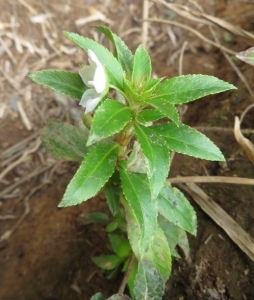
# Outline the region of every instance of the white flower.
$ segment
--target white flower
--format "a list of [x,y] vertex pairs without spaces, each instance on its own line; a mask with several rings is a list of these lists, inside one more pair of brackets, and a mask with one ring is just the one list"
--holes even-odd
[[85,66],[78,72],[87,87],[89,87],[84,93],[79,104],[86,108],[85,113],[91,112],[97,106],[101,99],[101,95],[107,87],[107,77],[103,66],[100,62],[95,54],[92,50],[88,50],[88,53],[90,66]]

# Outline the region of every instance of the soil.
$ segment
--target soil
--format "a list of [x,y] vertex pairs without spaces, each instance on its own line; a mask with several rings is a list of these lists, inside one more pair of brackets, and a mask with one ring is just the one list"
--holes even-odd
[[[103,196],[96,197],[78,206],[62,209],[56,208],[68,183],[78,166],[78,163],[57,161],[47,154],[41,145],[31,153],[24,153],[38,144],[38,135],[48,118],[56,117],[65,122],[75,122],[79,115],[80,107],[75,103],[31,82],[25,75],[38,69],[52,68],[77,70],[85,60],[85,55],[68,41],[61,32],[67,30],[97,39],[102,39],[90,25],[95,24],[111,25],[113,31],[121,36],[133,51],[141,41],[142,1],[125,1],[121,0],[95,1],[68,0],[54,1],[15,0],[0,2],[1,37],[0,49],[2,78],[0,78],[1,99],[0,106],[0,167],[2,172],[24,154],[24,160],[12,168],[0,181],[0,300],[42,299],[49,300],[88,299],[99,290],[107,297],[117,292],[121,279],[121,274],[114,280],[107,280],[90,258],[108,251],[105,224],[84,223],[86,213],[98,211],[108,212]],[[214,175],[254,178],[254,168],[228,128],[233,128],[235,114],[240,115],[253,101],[246,87],[219,49],[201,40],[189,31],[176,27],[158,23],[150,23],[148,46],[152,59],[154,74],[169,77],[178,75],[179,56],[184,42],[188,42],[183,57],[183,74],[204,74],[216,76],[237,86],[238,90],[211,96],[187,105],[182,122],[191,126],[205,128],[203,132],[218,145],[227,159],[226,163],[208,162],[180,155],[175,155],[169,176]],[[164,299],[178,300],[217,299],[227,300],[254,299],[254,263],[199,207],[192,198],[188,198],[197,212],[199,225],[196,237],[189,236],[191,252],[189,258],[174,261],[172,274],[166,288]],[[253,186],[208,183],[198,185],[248,232],[254,238],[254,211],[253,207],[254,191]],[[215,16],[250,32],[254,32],[254,1],[177,1],[198,11],[198,2],[205,13]],[[253,40],[230,33],[214,24],[213,28],[220,43],[232,51],[239,52],[253,46]],[[177,21],[196,29],[207,37],[213,39],[207,26],[179,16],[161,6],[153,4],[150,9],[150,16]],[[250,85],[254,90],[254,68],[231,57]],[[253,110],[246,114],[241,128],[253,129],[254,125]],[[75,21],[90,16],[99,19],[79,26]],[[41,23],[34,23],[31,18],[45,13],[49,17]],[[28,120],[21,116],[19,102]],[[253,132],[245,135],[254,142]],[[212,126],[220,127],[215,130],[205,129]]]

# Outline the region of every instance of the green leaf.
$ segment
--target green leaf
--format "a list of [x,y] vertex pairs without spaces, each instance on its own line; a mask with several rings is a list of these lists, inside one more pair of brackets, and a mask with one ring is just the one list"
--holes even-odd
[[143,153],[142,152],[140,145],[137,141],[134,141],[134,142],[131,154],[130,155],[128,158],[127,163],[127,167],[129,171],[136,173],[147,173],[147,170]]
[[158,100],[162,98],[166,100],[172,104],[180,104],[189,102],[211,94],[215,94],[221,92],[228,91],[226,90],[237,89],[234,85],[230,84],[215,77],[206,75],[182,75],[184,76],[174,77],[164,81],[156,87],[153,98]]
[[121,235],[117,234],[108,234],[109,240],[112,248],[115,253],[121,258],[125,258],[129,256],[131,252],[131,248],[128,240]]
[[148,178],[150,182],[150,186],[151,192],[153,197],[156,198],[163,186],[169,173],[170,155],[169,150],[166,144],[164,139],[157,135],[154,131],[147,127],[141,125],[135,124],[135,129],[138,141],[140,143],[143,154],[144,154],[147,166],[147,170]]
[[143,174],[131,173],[127,171],[125,163],[121,161],[120,168],[120,173],[123,192],[125,196],[126,200],[123,204],[128,215],[127,220],[127,224],[128,236],[133,250],[137,258],[141,258],[147,248],[153,240],[156,231],[157,217],[157,207],[156,203],[151,200],[150,190],[147,188],[148,182],[147,176]]
[[116,255],[103,255],[96,257],[92,257],[93,262],[99,267],[104,270],[112,270],[119,266],[123,261],[124,260]]
[[167,281],[170,275],[171,271],[171,254],[168,242],[166,237],[162,229],[158,226],[157,225],[157,229],[155,237],[152,243],[151,243],[144,256],[147,259],[153,264],[160,273],[164,280],[165,281]]
[[121,294],[117,294],[113,295],[109,298],[105,299],[108,300],[131,300],[127,295]]
[[90,298],[90,300],[104,300],[105,299],[102,293],[98,292],[100,293],[97,293]]
[[144,101],[143,102],[143,103],[148,104],[152,106],[162,113],[166,117],[167,117],[173,121],[174,123],[178,125],[179,123],[179,115],[178,111],[173,104],[169,103],[170,102],[162,98],[157,98],[155,99],[148,99]]
[[107,202],[107,203],[112,214],[114,216],[119,208],[119,196],[117,192],[117,188],[111,180],[105,185],[104,190],[106,198]]
[[110,99],[106,99],[97,109],[93,118],[90,133],[88,138],[87,145],[88,146],[92,144],[119,132],[132,120],[130,109],[126,106],[116,101]]
[[44,146],[50,154],[57,158],[70,160],[75,161],[82,161],[87,153],[87,149],[86,145],[87,137],[83,132],[72,125],[68,124],[63,124],[57,119],[50,119],[47,123],[45,127],[41,130],[40,135],[42,142]]
[[147,124],[147,123],[156,121],[165,117],[164,113],[162,113],[159,111],[155,109],[144,109],[146,110],[142,110],[138,115],[137,114],[136,121],[142,124]]
[[145,83],[150,79],[151,75],[151,70],[152,70],[150,57],[148,53],[145,49],[143,45],[140,45],[136,50],[134,57],[134,61],[132,77],[132,82],[136,87],[141,88],[142,88]]
[[178,126],[173,123],[165,123],[157,125],[150,127],[165,139],[170,150],[187,155],[192,156],[203,159],[215,161],[226,161],[223,155],[217,146],[208,138],[204,135],[198,131],[186,125],[182,124]]
[[93,26],[100,31],[112,42],[115,47],[118,60],[121,64],[123,68],[123,69],[127,74],[128,75],[132,73],[133,67],[133,55],[132,53],[126,45],[123,40],[122,40],[107,27],[98,25],[100,26]]
[[93,213],[89,213],[85,215],[85,219],[89,221],[91,221],[95,223],[104,223],[109,221],[109,218],[107,214],[100,212],[91,212]]
[[170,249],[171,255],[180,258],[180,256],[175,249],[177,245],[182,249],[185,255],[185,257],[189,257],[190,249],[187,235],[185,231],[181,228],[177,226],[163,217],[163,216],[159,215],[158,218],[158,223],[161,228],[163,231],[167,239]]
[[[134,299],[134,284],[137,272],[138,267],[138,263],[136,259],[135,260],[133,264],[130,272],[129,275],[127,282],[128,287],[131,298],[132,299]],[[127,264],[126,268],[126,270],[128,266]],[[129,261],[128,262],[129,264]]]
[[183,194],[177,188],[173,188],[167,183],[160,193],[157,199],[158,203],[159,212],[164,218],[190,233],[196,236],[197,228],[197,219],[196,214],[193,208]]
[[121,89],[123,84],[123,70],[121,65],[110,51],[98,43],[88,38],[86,38],[75,33],[68,32],[64,31],[65,36],[75,43],[80,47],[86,51],[89,49],[93,51],[96,55],[101,63],[106,68],[109,79],[111,84]]
[[124,93],[126,96],[126,100],[131,99],[139,99],[139,95],[133,83],[126,78],[124,78],[124,82],[123,84],[124,88],[123,86]]
[[105,231],[109,233],[115,231],[118,227],[118,225],[116,221],[114,220],[109,224],[108,224],[105,230]]
[[87,200],[96,195],[112,175],[113,174],[118,153],[118,145],[114,143],[104,144],[97,145],[90,150],[85,159],[68,185],[62,200],[58,207],[70,206],[79,204]]
[[143,259],[139,261],[138,265],[138,269],[135,281],[134,291],[135,299],[138,300],[161,300],[163,296],[165,287],[165,282],[162,277],[158,271],[149,260]]
[[254,47],[252,47],[250,48],[245,51],[237,53],[236,56],[237,58],[253,66],[254,66]]
[[67,71],[53,70],[44,70],[42,71],[38,71],[27,76],[33,81],[50,88],[59,93],[66,96],[76,100],[80,100],[83,94],[87,89],[81,78],[78,73],[71,72]]

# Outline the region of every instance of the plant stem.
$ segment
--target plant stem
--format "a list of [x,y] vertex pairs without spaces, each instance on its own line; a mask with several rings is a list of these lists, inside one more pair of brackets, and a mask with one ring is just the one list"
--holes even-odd
[[126,286],[129,275],[133,265],[135,261],[135,257],[134,252],[131,257],[127,268],[122,281],[118,291],[118,294],[123,294]]

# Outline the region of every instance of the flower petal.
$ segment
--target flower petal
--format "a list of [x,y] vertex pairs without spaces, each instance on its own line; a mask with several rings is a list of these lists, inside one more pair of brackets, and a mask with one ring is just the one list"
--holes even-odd
[[96,55],[92,50],[88,49],[88,53],[89,59],[88,59],[91,66],[95,68],[103,65],[101,63],[98,59]]
[[78,103],[82,106],[86,108],[85,113],[91,112],[97,106],[101,99],[100,98],[100,94],[95,91],[97,90],[93,89],[87,89],[82,96],[81,101]]
[[102,93],[106,88],[107,84],[107,79],[105,71],[103,66],[101,66],[96,68],[94,76],[94,83],[93,81],[94,87],[98,93]]
[[89,113],[89,112],[93,111],[100,101],[101,100],[100,97],[96,97],[98,98],[91,99],[87,102],[87,106],[85,112],[85,113]]
[[94,87],[93,82],[95,75],[95,73],[96,69],[91,66],[84,66],[83,68],[79,70],[79,74],[81,78],[85,84],[86,86],[90,87]]

